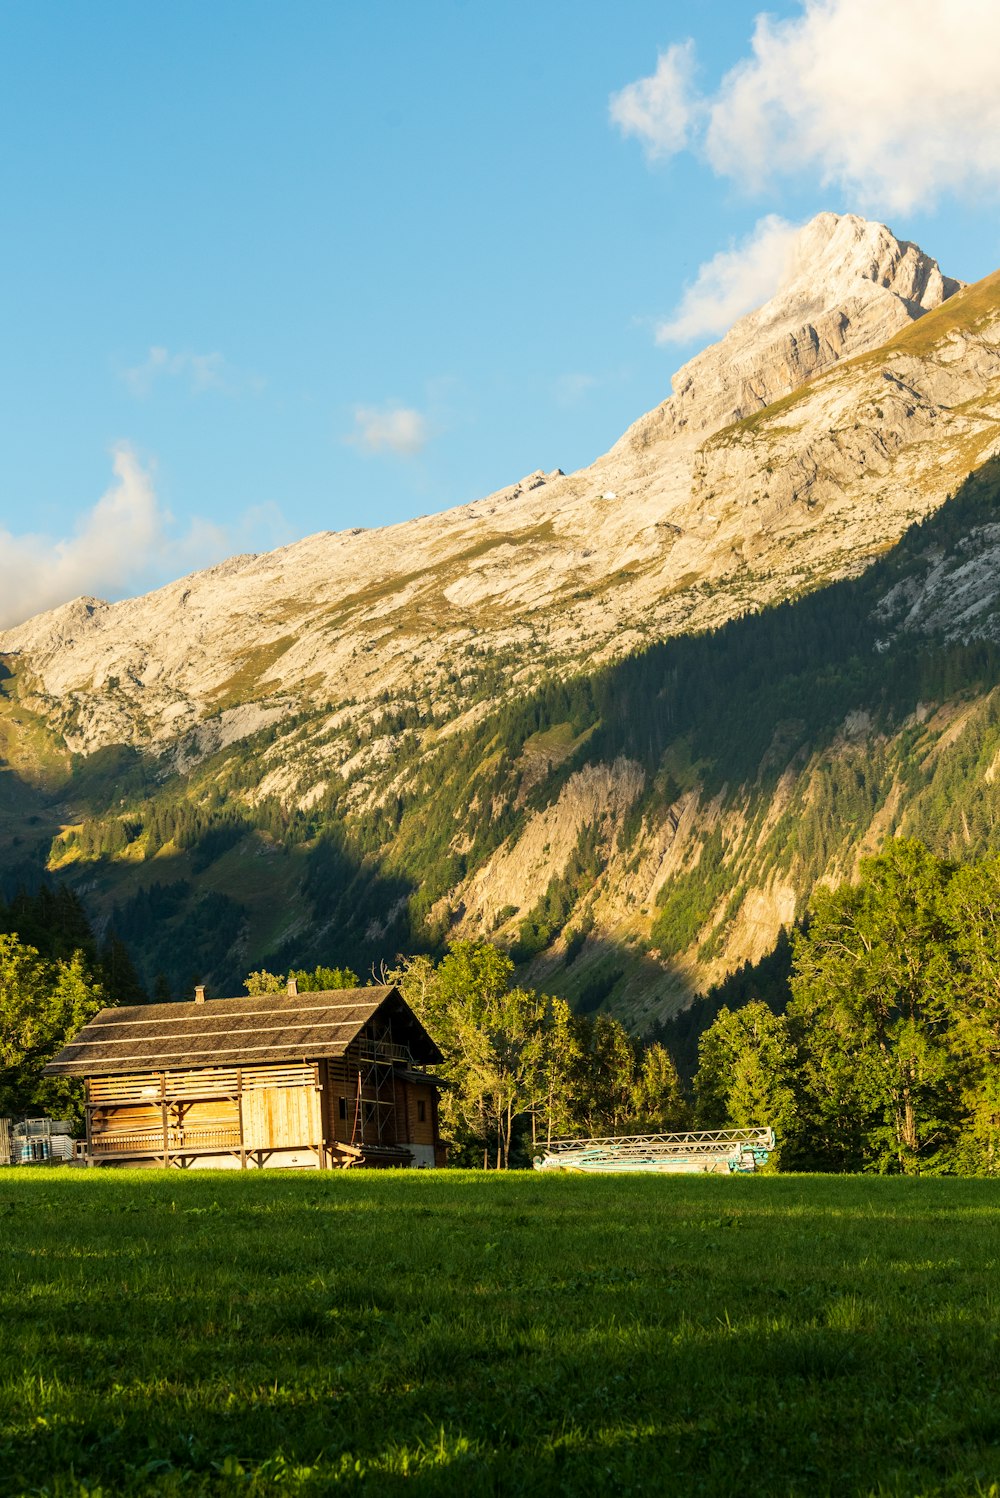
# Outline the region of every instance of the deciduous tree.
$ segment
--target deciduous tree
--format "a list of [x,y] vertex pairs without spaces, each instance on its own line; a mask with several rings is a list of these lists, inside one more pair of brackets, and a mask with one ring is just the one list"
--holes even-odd
[[863,1124],[867,1167],[916,1170],[957,1136],[961,1125],[963,1081],[960,1059],[954,1043],[957,974],[954,924],[947,894],[952,868],[916,840],[891,840],[880,855],[862,862],[859,883],[818,890],[811,901],[808,929],[795,935],[790,1020],[806,1051],[804,1081],[812,1121],[830,1137],[849,1115]]
[[81,952],[65,960],[46,961],[36,949],[20,942],[14,934],[0,935],[0,1115],[13,1117],[37,1112],[55,1114],[78,1122],[82,1114],[81,1084],[74,1079],[42,1077],[43,1066],[106,1002],[101,986],[93,979]]
[[696,1082],[698,1124],[704,1128],[749,1127],[774,1127],[780,1148],[794,1138],[797,1109],[794,1085],[795,1053],[784,1017],[776,1016],[762,1001],[754,1001],[738,1010],[722,1009],[711,1027],[702,1036],[699,1049],[700,1064]]

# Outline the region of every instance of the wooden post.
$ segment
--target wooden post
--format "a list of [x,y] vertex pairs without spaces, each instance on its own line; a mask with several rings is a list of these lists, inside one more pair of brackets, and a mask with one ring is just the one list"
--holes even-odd
[[92,1108],[90,1079],[86,1078],[85,1083],[85,1107],[86,1161],[87,1167],[93,1166],[92,1120],[91,1113]]
[[161,1108],[163,1143],[163,1163],[165,1167],[169,1167],[169,1132],[168,1111],[166,1098],[165,1077],[165,1072],[161,1072]]
[[318,1114],[318,1136],[316,1148],[319,1169],[323,1170],[327,1168],[325,1115],[324,1104],[324,1091],[320,1079],[320,1064],[316,1061],[313,1065],[315,1094],[315,1108],[313,1112],[313,1126],[316,1127]]
[[247,1170],[244,1124],[243,1099],[242,1068],[237,1068],[237,1096],[239,1131],[240,1158],[241,1170]]

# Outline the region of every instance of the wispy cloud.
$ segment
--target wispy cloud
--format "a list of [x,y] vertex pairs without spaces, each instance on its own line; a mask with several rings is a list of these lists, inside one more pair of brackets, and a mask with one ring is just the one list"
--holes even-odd
[[122,445],[115,451],[113,466],[116,481],[82,518],[72,538],[56,539],[33,533],[17,535],[0,530],[0,625],[7,627],[83,593],[117,592],[163,539],[163,521],[149,476],[130,449]]
[[0,527],[0,628],[7,628],[79,596],[121,597],[214,563],[237,550],[246,549],[263,533],[272,546],[276,532],[288,530],[275,506],[249,511],[230,528],[196,517],[179,533],[170,513],[157,500],[151,472],[126,443],[113,449],[114,481],[93,507],[82,515],[72,536],[57,538],[37,533],[14,534]]
[[624,132],[640,137],[650,157],[664,158],[690,147],[699,151],[715,172],[757,191],[778,177],[811,174],[826,186],[838,186],[870,208],[903,212],[957,191],[1000,191],[1000,101],[996,63],[1000,50],[1000,6],[989,0],[803,0],[799,14],[782,20],[763,14],[757,16],[748,55],[724,76],[716,92],[698,97],[693,88],[693,44],[676,45],[660,57],[655,73],[628,86],[610,100],[612,117]]
[[643,141],[650,158],[667,157],[683,150],[688,144],[701,107],[694,89],[695,50],[693,41],[689,40],[681,44],[675,44],[659,55],[654,75],[633,82],[611,97],[609,106],[611,118],[626,135],[634,135]]
[[774,215],[769,215],[759,221],[750,235],[739,244],[718,254],[701,266],[694,282],[686,291],[674,315],[656,328],[658,343],[686,342],[705,335],[722,334],[743,314],[761,305],[773,296],[784,279],[792,259],[799,228]]
[[345,440],[371,453],[390,452],[400,456],[411,457],[423,450],[430,438],[426,417],[415,409],[390,403],[380,407],[358,406],[354,410],[355,431]]
[[192,394],[199,395],[208,392],[235,394],[247,389],[259,390],[262,382],[258,378],[237,370],[219,353],[171,352],[163,346],[151,346],[145,359],[139,364],[121,370],[121,377],[132,394],[138,398],[148,397],[157,384],[164,380],[172,380],[184,383]]

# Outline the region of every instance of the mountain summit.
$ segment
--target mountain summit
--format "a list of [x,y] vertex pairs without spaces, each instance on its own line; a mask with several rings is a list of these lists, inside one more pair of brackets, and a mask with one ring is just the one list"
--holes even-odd
[[672,377],[673,394],[662,406],[634,426],[622,441],[644,443],[655,434],[674,437],[685,433],[694,440],[763,408],[837,362],[880,346],[903,328],[956,293],[965,284],[942,274],[937,262],[912,243],[897,239],[885,225],[858,217],[825,212],[800,229],[790,247],[781,282],[773,297],[762,307],[740,318],[723,338],[691,359]]

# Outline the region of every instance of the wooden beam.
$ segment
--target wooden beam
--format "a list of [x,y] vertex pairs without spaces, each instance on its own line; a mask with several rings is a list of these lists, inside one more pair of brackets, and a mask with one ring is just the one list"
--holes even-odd
[[243,1101],[243,1077],[242,1068],[237,1068],[237,1099],[240,1155],[241,1170],[247,1170],[245,1139]]
[[87,1168],[93,1165],[92,1153],[92,1134],[90,1078],[85,1080],[85,1115],[86,1149],[85,1156]]
[[326,1074],[326,1063],[315,1062],[313,1065],[315,1081],[315,1110],[318,1114],[318,1135],[317,1152],[319,1169],[323,1170],[327,1168],[326,1090],[321,1082],[320,1069],[322,1065]]

